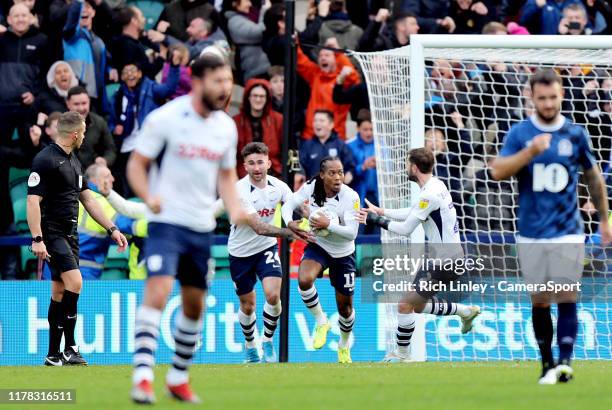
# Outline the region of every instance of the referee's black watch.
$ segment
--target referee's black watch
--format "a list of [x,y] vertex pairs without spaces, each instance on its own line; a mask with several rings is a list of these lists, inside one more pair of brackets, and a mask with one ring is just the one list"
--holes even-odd
[[32,241],[36,243],[40,243],[43,242],[43,237],[40,235],[34,237],[33,236]]
[[107,233],[110,237],[113,233],[113,232],[118,230],[119,229],[115,226],[111,226],[111,227],[107,229]]

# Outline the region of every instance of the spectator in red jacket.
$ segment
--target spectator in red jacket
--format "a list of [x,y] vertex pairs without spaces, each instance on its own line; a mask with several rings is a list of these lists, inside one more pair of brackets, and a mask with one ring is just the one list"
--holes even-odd
[[252,142],[263,142],[269,148],[269,157],[272,163],[271,174],[275,176],[280,176],[282,171],[281,154],[282,123],[283,119],[282,115],[272,109],[272,96],[269,82],[261,79],[252,79],[246,82],[243,98],[243,102],[240,113],[233,117],[238,130],[237,157],[237,173],[240,178],[246,175],[240,153],[243,147]]
[[[338,76],[344,76],[344,87],[349,87],[360,83],[360,78],[352,63],[346,55],[326,49],[319,49],[317,64],[310,60],[303,52],[299,46],[298,49],[297,72],[310,85],[311,94],[306,113],[306,120],[302,138],[308,140],[314,136],[313,123],[315,110],[328,110],[335,114],[334,128],[342,140],[346,140],[346,129],[345,125],[350,108],[350,104],[336,104],[333,100],[333,90]],[[336,38],[329,38],[325,44],[326,47],[339,48]]]

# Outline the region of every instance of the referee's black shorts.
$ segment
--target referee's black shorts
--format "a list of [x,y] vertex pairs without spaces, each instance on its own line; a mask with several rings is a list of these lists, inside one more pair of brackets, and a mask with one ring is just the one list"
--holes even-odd
[[78,233],[69,234],[54,232],[47,232],[43,235],[43,239],[50,257],[48,263],[51,273],[52,280],[61,281],[61,274],[70,270],[79,269],[79,242]]

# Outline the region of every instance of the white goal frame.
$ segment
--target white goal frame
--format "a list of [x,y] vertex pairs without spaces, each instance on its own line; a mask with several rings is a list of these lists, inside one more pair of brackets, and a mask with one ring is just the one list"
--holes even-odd
[[[525,49],[606,50],[610,52],[609,64],[612,64],[612,36],[530,35],[526,36],[502,35],[445,35],[417,34],[410,36],[410,45],[397,49],[387,50],[376,53],[362,53],[364,54],[397,55],[401,54],[407,57],[409,62],[409,86],[410,112],[408,116],[409,126],[409,149],[424,147],[425,142],[426,98],[425,94],[426,84],[426,56],[425,49],[437,48],[470,49]],[[425,332],[423,326],[424,321],[418,318],[411,345],[411,359],[415,361],[427,361]],[[411,235],[410,242],[415,243],[424,243],[424,232],[419,228]],[[410,195],[414,199],[418,194],[418,188],[415,184],[411,184]],[[375,135],[376,151],[378,155],[381,151],[379,138]],[[564,56],[560,55],[560,60],[571,60],[571,54]],[[371,110],[373,121],[377,122],[375,110]],[[372,96],[372,85],[368,83],[367,88]],[[358,60],[361,53],[355,53]]]

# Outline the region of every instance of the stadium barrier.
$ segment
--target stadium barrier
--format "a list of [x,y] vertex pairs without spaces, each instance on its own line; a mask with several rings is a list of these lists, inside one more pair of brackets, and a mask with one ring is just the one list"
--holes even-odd
[[[530,323],[531,310],[529,303],[483,304],[484,313],[477,319],[473,333],[461,336],[459,320],[454,317],[436,317],[428,315],[423,316],[425,332],[414,336],[424,338],[428,360],[492,360],[538,359],[537,350]],[[133,350],[134,318],[136,309],[142,298],[144,281],[86,281],[79,303],[79,317],[76,330],[77,341],[83,354],[92,365],[130,364]],[[50,296],[49,283],[41,281],[0,281],[0,302],[3,308],[0,312],[0,365],[41,365],[47,349],[48,335],[47,310]],[[239,363],[243,361],[243,339],[237,319],[238,303],[231,279],[218,279],[212,281],[208,298],[201,344],[194,358],[195,363]],[[291,281],[289,332],[289,362],[335,362],[339,335],[333,290],[326,279],[316,282],[321,302],[332,323],[332,329],[326,346],[319,351],[312,351],[312,338],[314,321],[298,296],[296,279]],[[355,294],[356,320],[352,356],[354,361],[380,361],[386,353],[386,310],[383,304],[365,303],[361,296],[362,281],[357,278]],[[580,328],[575,353],[577,359],[612,359],[611,323],[608,319],[609,303],[597,299],[579,305]],[[171,329],[174,317],[180,305],[176,287],[162,318],[157,363],[170,363],[173,344]],[[261,317],[263,298],[259,297],[257,309],[259,336],[263,329]],[[263,294],[258,283],[259,296]]]

